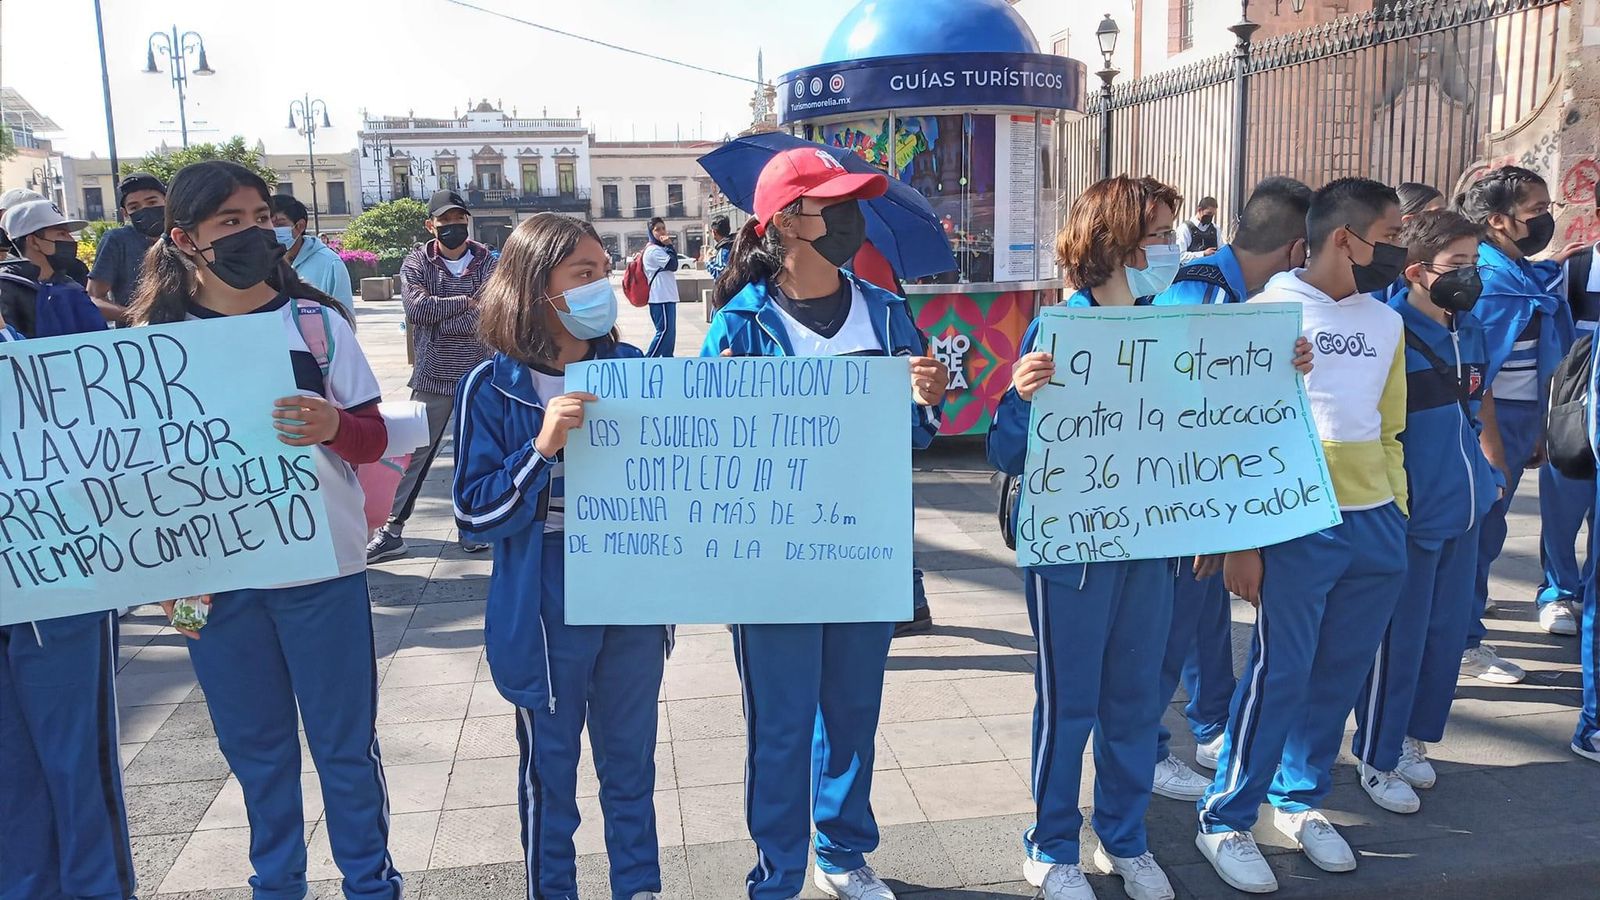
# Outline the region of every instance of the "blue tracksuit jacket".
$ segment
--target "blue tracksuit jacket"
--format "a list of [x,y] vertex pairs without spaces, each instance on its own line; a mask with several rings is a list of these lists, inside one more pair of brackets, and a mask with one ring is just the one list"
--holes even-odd
[[[1211,256],[1195,260],[1182,268],[1172,286],[1151,301],[1153,305],[1197,305],[1246,301],[1249,293],[1244,276],[1231,246],[1224,246]],[[1228,286],[1226,290],[1217,283],[1219,279]]]
[[1526,260],[1513,260],[1491,243],[1480,244],[1478,262],[1483,283],[1483,293],[1472,313],[1483,325],[1490,357],[1486,382],[1490,385],[1511,354],[1516,340],[1537,313],[1546,316],[1545,327],[1541,327],[1537,352],[1539,382],[1544,386],[1575,339],[1575,328],[1570,309],[1560,290],[1563,276],[1561,265],[1552,262],[1531,263]]

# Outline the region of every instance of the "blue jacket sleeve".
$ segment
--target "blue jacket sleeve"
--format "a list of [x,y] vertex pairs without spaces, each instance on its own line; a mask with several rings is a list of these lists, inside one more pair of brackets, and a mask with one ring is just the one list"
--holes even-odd
[[457,459],[453,482],[454,517],[463,538],[493,542],[535,526],[540,496],[548,484],[554,459],[543,457],[534,447],[532,438],[510,437],[507,401],[489,382],[490,365],[482,365],[462,381],[457,394]]
[[[1031,415],[1031,403],[1022,399],[1013,388],[1008,388],[997,409],[986,440],[986,450],[989,461],[996,469],[1010,475],[1022,475],[1024,470],[1027,446],[1027,431]],[[1021,343],[1019,357],[1033,351],[1039,326],[1037,317],[1029,326]]]
[[[943,394],[938,402],[928,407],[913,402],[911,407],[912,423],[912,444],[914,449],[926,449],[938,435],[942,422]],[[928,352],[926,339],[903,303],[899,303],[894,307],[899,311],[895,318],[896,330],[904,333],[894,341],[900,344],[917,356],[926,356]]]
[[23,340],[22,335],[8,325],[0,329],[0,342],[6,342],[19,341]]
[[731,336],[728,326],[729,317],[719,312],[713,318],[701,351],[701,357],[713,357],[720,356],[722,351],[731,347]]

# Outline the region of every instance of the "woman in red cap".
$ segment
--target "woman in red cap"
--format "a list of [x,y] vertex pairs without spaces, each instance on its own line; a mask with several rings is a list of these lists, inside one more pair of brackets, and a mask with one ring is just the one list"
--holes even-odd
[[[751,900],[788,900],[803,889],[810,827],[815,822],[816,886],[830,896],[850,900],[892,900],[894,895],[864,860],[880,839],[869,801],[883,675],[894,623],[742,624],[734,628],[735,652],[743,687],[747,733],[746,816],[759,857],[746,882]],[[939,429],[939,405],[948,383],[948,370],[929,355],[903,299],[841,269],[863,244],[866,223],[858,201],[883,196],[889,184],[882,174],[851,174],[821,147],[789,150],[773,158],[762,171],[755,194],[754,215],[741,232],[715,292],[720,311],[711,325],[703,356],[909,356],[914,403],[910,418],[912,446],[926,448]]]

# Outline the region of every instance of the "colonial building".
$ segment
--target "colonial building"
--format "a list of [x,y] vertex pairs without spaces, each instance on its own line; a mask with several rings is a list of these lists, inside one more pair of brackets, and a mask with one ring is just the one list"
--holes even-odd
[[453,112],[451,119],[420,118],[408,112],[406,116],[365,116],[359,135],[359,191],[366,206],[406,196],[425,200],[443,186],[459,190],[472,209],[474,238],[499,247],[518,221],[542,210],[585,215],[591,208],[591,167],[589,134],[580,118],[519,118],[514,107],[510,114],[484,99],[463,115]]
[[598,142],[590,144],[594,196],[588,211],[611,257],[620,260],[642,249],[647,241],[647,224],[652,217],[663,216],[680,252],[697,259],[704,242],[702,212],[713,185],[696,160],[719,145],[715,142]]
[[64,210],[67,206],[65,189],[64,160],[44,135],[59,133],[60,129],[53,120],[38,111],[12,88],[0,88],[0,119],[10,131],[17,153],[0,163],[0,193],[16,188],[30,189],[55,200]]

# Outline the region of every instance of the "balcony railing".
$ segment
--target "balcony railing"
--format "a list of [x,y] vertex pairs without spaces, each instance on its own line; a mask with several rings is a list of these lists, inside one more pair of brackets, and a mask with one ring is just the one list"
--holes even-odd
[[563,131],[584,130],[582,119],[572,118],[505,118],[489,125],[472,124],[464,117],[459,119],[408,118],[404,117],[367,118],[364,122],[364,131],[430,130],[518,130]]
[[676,203],[674,204],[669,204],[665,216],[668,218],[687,218],[685,207],[682,203]]
[[590,207],[590,194],[589,190],[524,192],[514,189],[488,189],[468,188],[465,194],[469,207],[509,207],[521,210],[544,211],[586,212]]
[[651,204],[650,206],[635,206],[633,214],[634,218],[648,219],[654,217],[654,208]]
[[601,217],[609,219],[623,218],[621,207],[616,205],[608,205],[602,207]]

